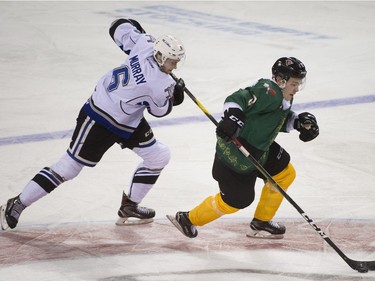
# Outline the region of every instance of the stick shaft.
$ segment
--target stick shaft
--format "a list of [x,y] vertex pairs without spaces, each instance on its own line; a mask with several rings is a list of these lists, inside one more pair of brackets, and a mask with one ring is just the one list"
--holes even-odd
[[[189,90],[185,87],[184,91],[193,101],[205,114],[217,127],[218,123],[217,121],[209,112],[199,101]],[[172,73],[170,73],[171,77],[177,82],[178,78]]]

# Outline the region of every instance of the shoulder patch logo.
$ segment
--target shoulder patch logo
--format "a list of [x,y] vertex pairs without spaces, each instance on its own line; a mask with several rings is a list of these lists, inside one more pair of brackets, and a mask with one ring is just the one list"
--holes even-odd
[[274,89],[270,88],[269,84],[265,83],[263,85],[267,90],[267,94],[270,93],[271,95],[275,95],[276,93],[276,91]]

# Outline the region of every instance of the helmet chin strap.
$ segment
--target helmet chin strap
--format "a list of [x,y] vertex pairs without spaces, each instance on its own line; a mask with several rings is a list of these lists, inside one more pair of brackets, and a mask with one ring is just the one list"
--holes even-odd
[[161,71],[167,74],[170,74],[168,72],[163,69],[164,64],[165,60],[162,65],[161,63],[160,63],[156,56],[153,56],[154,59],[158,66]]
[[162,55],[159,55],[159,57],[162,62],[161,63],[157,57],[157,55],[154,55],[153,57],[154,59],[157,63],[159,67],[159,68],[161,71],[167,73],[163,70],[164,62],[167,60],[162,61],[164,60],[161,59]]

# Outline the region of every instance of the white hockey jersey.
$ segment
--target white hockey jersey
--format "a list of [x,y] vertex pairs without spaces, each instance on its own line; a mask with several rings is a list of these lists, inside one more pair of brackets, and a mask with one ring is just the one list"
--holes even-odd
[[136,27],[129,23],[121,23],[115,30],[113,36],[114,41],[124,52],[130,54],[122,65],[110,71],[101,78],[97,84],[94,92],[90,98],[84,106],[86,113],[98,123],[114,133],[124,138],[128,139],[137,127],[144,116],[144,110],[147,109],[150,114],[159,117],[166,116],[170,111],[172,106],[171,96],[172,98],[175,85],[175,81],[167,74],[161,71],[157,63],[153,57],[153,42],[156,40],[152,36],[138,31]]

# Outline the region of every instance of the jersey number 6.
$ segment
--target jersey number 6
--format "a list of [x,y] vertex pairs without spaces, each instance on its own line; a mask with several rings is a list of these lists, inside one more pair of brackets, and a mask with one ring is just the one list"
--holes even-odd
[[[127,85],[129,81],[130,77],[129,72],[129,68],[126,66],[121,66],[123,67],[115,68],[112,73],[112,78],[111,82],[107,88],[108,92],[111,92],[117,89],[121,81],[123,87]],[[122,77],[122,81],[121,79]]]

